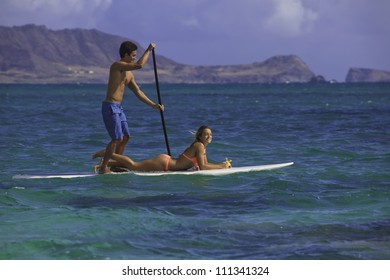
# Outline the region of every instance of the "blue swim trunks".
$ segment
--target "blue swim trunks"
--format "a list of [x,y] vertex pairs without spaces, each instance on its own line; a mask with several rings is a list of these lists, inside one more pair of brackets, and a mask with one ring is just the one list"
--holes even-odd
[[102,110],[103,120],[105,124],[107,130],[112,140],[117,140],[121,139],[125,136],[130,136],[128,124],[126,116],[120,103],[108,102],[104,101],[102,104]]

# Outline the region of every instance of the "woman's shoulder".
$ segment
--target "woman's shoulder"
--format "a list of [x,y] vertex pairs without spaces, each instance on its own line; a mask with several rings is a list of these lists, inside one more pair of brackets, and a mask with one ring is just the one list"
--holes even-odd
[[195,142],[191,145],[197,150],[204,150],[205,148],[203,144],[204,143],[199,142]]

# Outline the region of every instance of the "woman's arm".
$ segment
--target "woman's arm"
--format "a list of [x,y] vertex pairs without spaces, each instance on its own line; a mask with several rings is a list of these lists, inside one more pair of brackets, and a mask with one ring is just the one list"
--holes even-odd
[[216,164],[208,163],[207,157],[206,155],[205,148],[203,144],[198,142],[199,143],[195,143],[194,145],[196,149],[196,155],[200,170],[222,169],[227,168],[229,167],[224,163],[218,164]]

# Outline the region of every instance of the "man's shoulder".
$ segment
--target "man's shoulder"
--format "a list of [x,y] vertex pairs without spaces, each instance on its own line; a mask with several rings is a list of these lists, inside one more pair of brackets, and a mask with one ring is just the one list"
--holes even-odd
[[123,66],[123,62],[119,61],[116,61],[112,63],[110,67],[110,69],[114,69],[114,71],[117,67],[119,69],[122,64]]
[[123,72],[132,73],[132,70],[134,69],[127,69],[129,66],[129,64],[125,62],[121,61],[116,61],[112,63],[110,67],[110,71],[114,71]]

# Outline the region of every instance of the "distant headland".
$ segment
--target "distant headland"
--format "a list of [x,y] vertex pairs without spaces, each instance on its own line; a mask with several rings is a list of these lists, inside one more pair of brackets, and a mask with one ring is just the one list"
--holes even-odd
[[[10,27],[0,26],[0,83],[107,83],[108,69],[112,62],[119,59],[117,52],[121,41],[132,39],[109,34],[93,29],[65,29],[56,31],[45,28],[45,26],[29,25]],[[265,83],[269,84],[290,83],[326,83],[335,81],[328,81],[321,75],[316,75],[301,58],[295,55],[278,55],[261,62],[238,65],[204,66],[197,66],[181,64],[163,56],[157,56],[160,83],[191,83],[195,84],[218,83]],[[390,72],[372,69],[356,68],[351,68],[346,77],[346,82],[390,82]],[[141,83],[154,83],[154,78],[152,62],[150,60],[143,70],[136,73],[137,81]],[[141,53],[145,50],[138,44]]]

